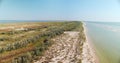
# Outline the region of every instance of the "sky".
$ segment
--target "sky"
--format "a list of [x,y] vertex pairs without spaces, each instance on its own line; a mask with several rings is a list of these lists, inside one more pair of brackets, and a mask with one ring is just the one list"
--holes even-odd
[[71,20],[88,21],[119,21],[120,23],[120,0],[0,0],[0,20]]

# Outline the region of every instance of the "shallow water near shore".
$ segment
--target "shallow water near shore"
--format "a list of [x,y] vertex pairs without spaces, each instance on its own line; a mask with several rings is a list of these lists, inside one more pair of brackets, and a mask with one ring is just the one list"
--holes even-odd
[[120,23],[106,22],[85,22],[86,25],[84,26],[86,26],[88,38],[90,39],[95,48],[97,56],[99,57],[99,62],[102,63],[120,63]]

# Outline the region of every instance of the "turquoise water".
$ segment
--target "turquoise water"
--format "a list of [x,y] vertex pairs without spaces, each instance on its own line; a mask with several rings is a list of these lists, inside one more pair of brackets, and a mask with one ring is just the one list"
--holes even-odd
[[90,38],[91,41],[95,48],[96,52],[96,53],[99,58],[100,63],[120,63],[120,23],[116,22],[118,23],[108,22],[110,23],[106,22],[85,22],[87,30],[88,38]]

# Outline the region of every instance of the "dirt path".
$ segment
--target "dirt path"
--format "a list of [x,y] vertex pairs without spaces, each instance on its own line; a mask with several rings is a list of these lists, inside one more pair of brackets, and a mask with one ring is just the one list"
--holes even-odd
[[50,50],[47,50],[40,60],[34,63],[78,63],[81,58],[80,48],[79,45],[80,47],[79,43],[80,45],[80,40],[78,40],[79,36],[79,32],[76,32],[72,31],[70,32],[64,32],[64,34],[61,34],[63,35],[57,37],[52,40],[55,41],[55,44],[52,45],[49,49]]

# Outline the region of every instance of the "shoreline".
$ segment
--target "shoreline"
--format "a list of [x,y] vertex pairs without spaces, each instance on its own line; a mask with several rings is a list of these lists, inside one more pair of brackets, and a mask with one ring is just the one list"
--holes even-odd
[[[96,56],[96,52],[94,46],[89,39],[87,34],[87,30],[85,25],[87,25],[83,22],[82,21],[83,24],[84,32],[86,39],[85,43],[83,45],[83,49],[88,49],[86,50],[88,50],[86,55],[85,53],[85,55],[87,58],[85,59],[90,59],[91,61],[89,62],[98,63],[99,63],[99,59],[97,55]],[[85,52],[84,50],[83,50],[83,56]],[[89,56],[87,56],[87,55],[88,55]],[[84,63],[84,62],[83,61],[83,63]]]

